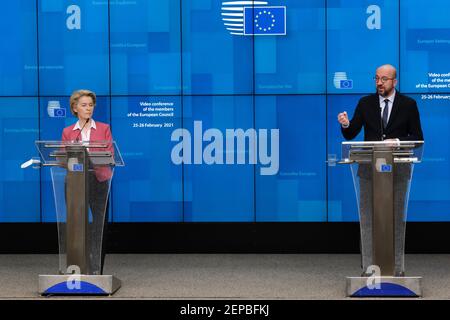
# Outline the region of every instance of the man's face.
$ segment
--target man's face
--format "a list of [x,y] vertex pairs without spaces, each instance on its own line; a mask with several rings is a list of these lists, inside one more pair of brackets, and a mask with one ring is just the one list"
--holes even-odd
[[377,69],[375,80],[376,84],[377,93],[383,97],[387,97],[391,95],[397,83],[397,81],[395,78],[395,72],[396,71],[391,68],[384,67]]

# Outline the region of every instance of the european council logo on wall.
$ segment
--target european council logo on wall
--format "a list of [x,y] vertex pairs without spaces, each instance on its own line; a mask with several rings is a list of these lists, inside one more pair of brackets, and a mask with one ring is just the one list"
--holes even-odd
[[268,2],[264,1],[224,1],[222,4],[222,19],[227,30],[233,35],[286,35],[286,6],[268,6]]
[[54,118],[65,118],[66,116],[66,109],[61,107],[60,105],[60,101],[48,101],[47,110],[49,117]]

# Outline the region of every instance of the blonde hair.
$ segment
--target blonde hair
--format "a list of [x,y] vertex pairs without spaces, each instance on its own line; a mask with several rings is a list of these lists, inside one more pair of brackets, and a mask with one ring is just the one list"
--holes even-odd
[[74,108],[78,102],[80,98],[86,96],[91,97],[91,98],[95,107],[96,103],[96,97],[95,93],[89,90],[82,89],[73,92],[70,98],[70,109],[71,113],[75,116],[77,116],[77,114],[74,110]]

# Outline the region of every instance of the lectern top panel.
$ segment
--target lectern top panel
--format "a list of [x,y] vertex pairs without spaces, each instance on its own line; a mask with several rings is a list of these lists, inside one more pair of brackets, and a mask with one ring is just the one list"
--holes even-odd
[[424,141],[350,141],[342,142],[342,154],[340,163],[350,163],[357,162],[366,163],[372,161],[372,155],[374,151],[391,151],[394,157],[394,162],[399,163],[417,163],[421,162],[422,158]]
[[[86,148],[88,153],[92,157],[94,157],[97,162],[101,163],[101,157],[109,158],[113,157],[113,164],[116,166],[125,166],[120,152],[115,141],[91,141],[87,142],[81,141],[36,141],[35,144],[45,165],[56,165],[61,162],[61,158],[67,156],[67,152],[69,149],[80,148]],[[109,163],[108,161],[104,163]]]
[[343,140],[342,145],[346,145],[365,146],[372,146],[370,147],[377,146],[410,146],[408,145],[420,146],[424,144],[424,141],[390,141],[384,140],[386,141],[344,141]]

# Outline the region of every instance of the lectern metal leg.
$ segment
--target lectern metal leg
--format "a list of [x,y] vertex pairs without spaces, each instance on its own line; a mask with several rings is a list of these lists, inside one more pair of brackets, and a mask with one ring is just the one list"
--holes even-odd
[[379,267],[381,272],[381,276],[394,276],[395,270],[395,245],[394,228],[395,224],[394,217],[394,192],[393,187],[394,169],[392,151],[373,151],[373,163],[372,167],[373,177],[373,221],[372,226],[373,238],[373,264]]
[[66,198],[67,214],[66,231],[67,241],[66,239],[67,266],[78,266],[81,274],[89,274],[89,258],[88,231],[89,203],[88,196],[89,192],[88,188],[89,184],[86,182],[88,178],[88,158],[84,147],[79,150],[75,150],[68,152],[68,167],[66,179]]

